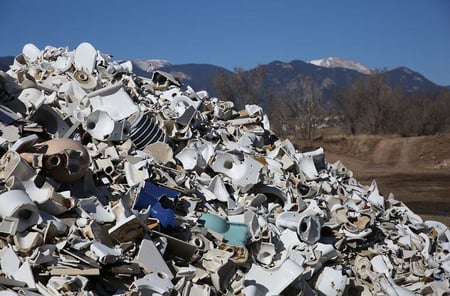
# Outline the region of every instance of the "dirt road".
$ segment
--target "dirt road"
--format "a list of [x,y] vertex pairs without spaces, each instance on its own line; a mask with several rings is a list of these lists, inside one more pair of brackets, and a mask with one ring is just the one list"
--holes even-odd
[[421,137],[351,137],[331,138],[313,142],[312,146],[324,148],[328,162],[333,162],[340,159],[348,169],[353,171],[355,177],[360,183],[368,185],[375,178],[381,193],[386,196],[391,192],[394,194],[395,198],[402,201],[416,213],[420,215],[426,220],[438,220],[450,226],[450,167],[446,164],[450,164],[450,135],[439,135],[441,136]]

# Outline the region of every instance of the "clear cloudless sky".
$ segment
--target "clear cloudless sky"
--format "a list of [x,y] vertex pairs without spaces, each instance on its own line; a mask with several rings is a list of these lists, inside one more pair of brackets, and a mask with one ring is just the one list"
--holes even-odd
[[401,66],[406,66],[440,85],[450,85],[450,0],[296,0],[272,1],[264,0],[216,1],[212,0],[172,1],[134,0],[123,1],[70,0],[0,0],[0,56],[19,55],[25,43],[33,43],[42,49],[47,45],[67,46],[73,51],[80,42],[88,41],[102,52],[113,55],[114,59],[164,59],[174,64],[191,63],[211,63],[231,70],[237,66],[247,69],[276,60],[287,62],[295,59],[306,61],[332,56],[347,58],[377,69],[391,69]]

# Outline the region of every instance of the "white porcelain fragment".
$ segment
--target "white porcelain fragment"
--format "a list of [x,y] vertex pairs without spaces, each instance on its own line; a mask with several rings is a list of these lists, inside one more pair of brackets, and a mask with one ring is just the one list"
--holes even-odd
[[290,259],[287,259],[283,264],[276,268],[270,269],[265,269],[255,264],[253,264],[248,272],[245,276],[245,287],[243,290],[245,295],[280,295],[284,289],[300,276],[301,276],[305,269]]
[[37,204],[38,208],[43,210],[53,215],[59,215],[70,210],[75,206],[75,202],[73,198],[66,193],[62,192],[61,193],[57,192],[53,186],[47,182],[43,183],[39,189],[33,181],[23,181],[24,187],[27,193],[33,201]]
[[25,260],[25,261],[13,276],[15,278],[14,279],[25,282],[29,288],[35,288],[36,284],[29,260]]
[[86,120],[85,124],[85,128],[88,133],[93,137],[98,140],[103,141],[122,141],[127,139],[129,135],[130,131],[130,126],[129,122],[125,121],[118,122],[113,120],[108,114],[108,113],[103,111],[97,110],[89,115]]
[[14,235],[14,243],[17,251],[21,253],[22,254],[31,254],[32,251],[43,244],[43,236],[41,233],[32,231],[28,232],[24,231],[26,232],[19,232]]
[[150,272],[150,271],[156,273],[160,272],[164,274],[164,278],[171,279],[174,277],[171,271],[153,242],[153,241],[147,238],[144,238],[141,243],[139,250],[140,250],[136,258],[137,262],[142,265],[143,268]]
[[174,157],[179,160],[182,164],[183,168],[186,170],[192,170],[197,166],[198,160],[198,153],[195,149],[191,148],[185,148],[181,151]]
[[0,177],[6,180],[11,176],[15,176],[21,180],[30,180],[35,176],[36,172],[24,159],[20,157],[19,153],[15,151],[10,150],[3,155],[0,160],[0,164],[3,169],[0,173]]
[[213,285],[218,291],[222,291],[229,285],[230,281],[236,270],[235,264],[230,260],[232,255],[225,251],[217,249],[211,249],[203,256],[202,265],[210,274],[211,280]]
[[231,178],[232,178],[234,186],[239,187],[245,192],[253,186],[259,182],[260,172],[264,164],[262,164],[250,156],[246,157],[242,163],[237,157],[231,154],[223,153],[217,153],[215,159],[211,165],[211,167],[215,172],[222,173]]
[[[139,107],[135,104],[133,102],[128,94],[123,87],[123,85],[118,83],[98,90],[90,93],[89,92],[88,96],[93,112],[98,110],[106,112],[114,121],[119,121],[125,119],[129,117],[133,114],[139,111]],[[117,108],[118,105],[121,108]]]
[[186,96],[181,95],[174,97],[170,105],[170,109],[174,111],[177,117],[176,120],[179,124],[186,125],[190,123],[198,108],[200,104],[200,102],[195,102],[188,97]]
[[173,289],[173,285],[168,276],[162,272],[155,272],[148,274],[141,278],[135,281],[134,284],[137,287],[138,291],[142,293],[142,295],[166,295]]
[[259,262],[265,265],[270,265],[268,264],[272,263],[274,255],[276,254],[275,249],[273,244],[269,243],[262,242],[260,246],[259,253],[258,251],[257,258],[258,262]]
[[343,275],[341,271],[328,267],[325,267],[319,276],[316,283],[315,287],[319,293],[321,293],[324,295],[331,295],[339,296],[344,294],[345,289],[347,282],[347,277]]
[[379,273],[389,275],[391,272],[393,268],[393,267],[388,257],[383,255],[378,255],[376,256],[370,260],[372,267],[374,271]]
[[95,255],[99,257],[99,261],[104,264],[108,264],[115,263],[118,259],[121,254],[122,253],[120,249],[113,249],[105,245],[98,242],[93,242],[90,246],[90,250],[95,253]]
[[92,73],[96,63],[97,53],[96,49],[89,43],[85,42],[79,45],[75,51],[74,57],[74,61],[75,67],[79,70],[83,70],[87,72],[88,73]]
[[37,60],[42,54],[41,50],[31,43],[27,43],[29,44],[25,44],[22,51],[23,55],[32,62]]
[[3,217],[0,223],[0,233],[8,234],[13,235],[16,233],[19,222],[19,219],[14,217],[10,217],[6,216],[8,217]]
[[144,148],[144,152],[148,153],[154,157],[159,161],[164,164],[173,163],[175,163],[175,160],[173,158],[173,152],[172,147],[168,145],[169,144],[162,142],[158,141],[148,145]]
[[190,296],[208,296],[212,295],[212,289],[207,285],[203,285],[197,284],[190,282],[188,282],[185,286],[183,290],[183,295]]
[[2,249],[0,264],[2,272],[4,272],[6,275],[13,276],[19,269],[21,262],[19,258],[13,249],[9,247]]
[[320,239],[321,223],[319,218],[315,215],[310,215],[307,213],[288,212],[284,212],[278,216],[276,220],[276,226],[281,227],[288,228],[296,231],[300,239],[301,240],[309,244],[312,244],[316,242]]
[[2,205],[0,208],[0,217],[14,217],[19,219],[17,230],[19,232],[23,231],[27,228],[37,223],[39,219],[39,212],[36,206],[25,191],[21,190],[11,190],[0,194],[0,202]]

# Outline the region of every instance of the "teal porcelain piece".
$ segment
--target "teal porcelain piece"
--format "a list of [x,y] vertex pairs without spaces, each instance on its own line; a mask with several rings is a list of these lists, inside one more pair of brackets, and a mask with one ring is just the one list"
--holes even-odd
[[239,246],[244,246],[247,240],[248,228],[246,224],[233,222],[229,222],[222,218],[216,215],[205,213],[198,219],[199,223],[203,224],[205,228],[221,234],[224,236],[224,240],[227,244]]

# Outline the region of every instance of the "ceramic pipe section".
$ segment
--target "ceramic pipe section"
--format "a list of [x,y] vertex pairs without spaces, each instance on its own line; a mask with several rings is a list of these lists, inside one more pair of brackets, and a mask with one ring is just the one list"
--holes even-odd
[[321,226],[321,222],[319,218],[315,215],[302,215],[301,213],[293,212],[284,212],[277,217],[276,222],[277,227],[287,228],[296,231],[298,236],[300,240],[310,245],[316,243],[320,238]]
[[17,231],[22,232],[30,226],[37,224],[40,217],[39,212],[37,207],[28,195],[24,190],[10,190],[0,195],[0,218],[8,217],[12,217],[20,219],[19,220]]
[[302,217],[298,224],[297,229],[297,233],[300,239],[301,240],[306,243],[311,245],[318,241],[320,239],[321,225],[320,219],[315,215],[310,215]]
[[47,150],[44,156],[44,166],[50,176],[56,180],[62,182],[74,182],[82,178],[88,170],[90,163],[89,155],[85,147],[78,142],[71,139],[62,139],[54,139],[43,143],[47,146]]

